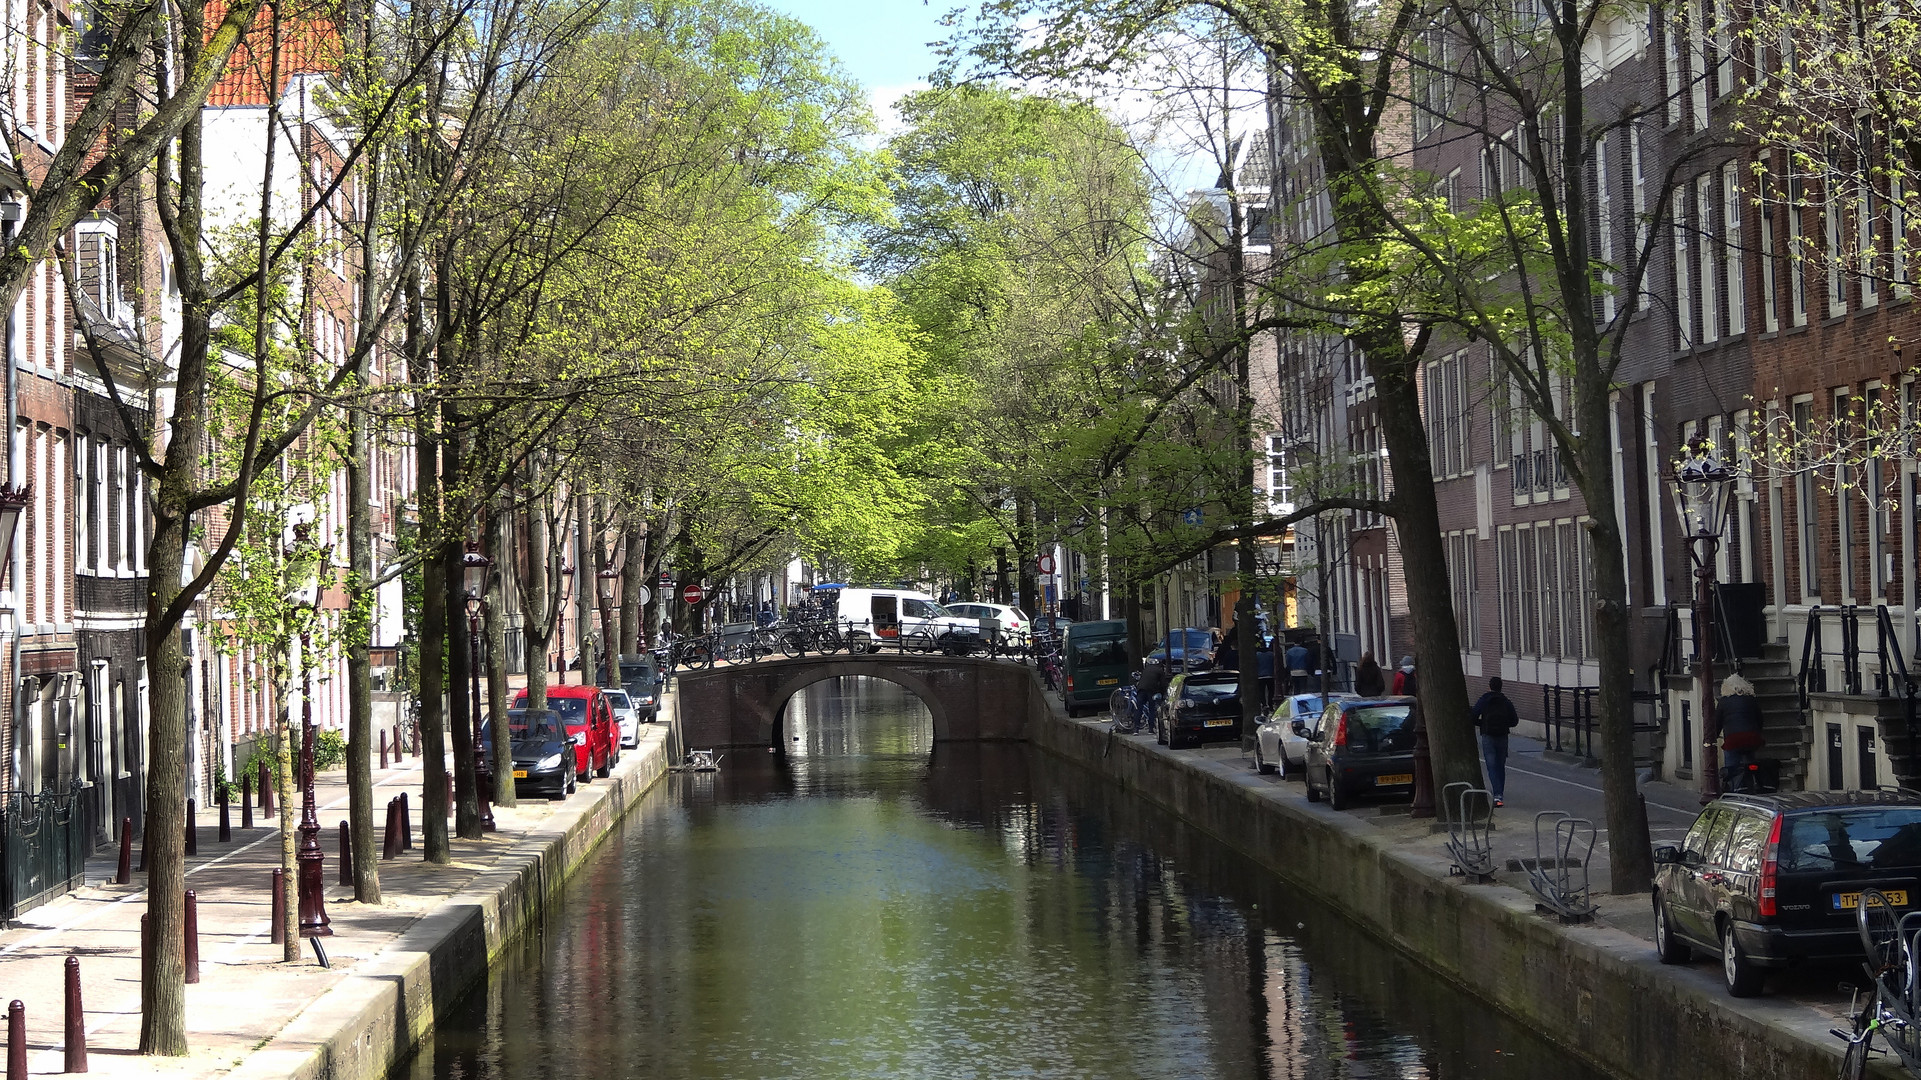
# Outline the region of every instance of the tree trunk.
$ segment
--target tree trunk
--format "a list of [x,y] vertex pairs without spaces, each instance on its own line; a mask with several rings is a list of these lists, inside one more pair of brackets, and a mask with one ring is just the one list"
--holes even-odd
[[1242,538],[1238,545],[1238,567],[1241,590],[1235,606],[1236,646],[1239,656],[1238,692],[1242,705],[1243,747],[1253,749],[1257,728],[1265,717],[1260,698],[1261,689],[1258,667],[1258,650],[1261,643],[1258,626],[1255,586],[1257,572],[1256,541],[1252,538]]
[[[548,660],[547,650],[553,634],[552,604],[550,579],[551,555],[545,509],[531,501],[540,496],[531,496],[527,511],[527,578],[523,595],[523,624],[526,654],[528,708],[547,708]],[[537,464],[529,463],[530,492],[543,491]]]
[[647,559],[648,548],[644,522],[629,521],[624,531],[624,550],[620,588],[621,603],[619,617],[619,655],[634,655],[640,653],[644,647],[640,633],[645,605],[636,602],[639,591],[652,580]]
[[[302,685],[301,673],[308,658],[300,653],[299,664],[287,664],[288,684],[278,697],[281,703],[275,712],[278,730],[275,785],[281,834],[280,841],[283,876],[281,882],[282,900],[283,962],[297,962],[302,958],[299,931],[297,840],[298,811],[296,800],[294,760],[299,751],[295,730],[294,712],[289,695]],[[290,641],[288,648],[290,653],[299,648],[297,641]]]
[[1019,605],[1030,617],[1041,614],[1036,575],[1038,547],[1030,501],[1024,496],[1016,496],[1016,557],[1018,570]]
[[[184,1014],[184,839],[187,718],[184,684],[178,679],[158,678],[149,681],[149,722],[143,846],[148,868],[147,935],[142,961],[141,1053],[179,1057],[188,1053]],[[186,447],[199,443],[203,406],[191,404],[175,407],[175,422],[188,418],[191,427],[175,426],[166,469],[157,486],[159,497],[148,554],[150,590],[147,625],[157,626],[169,603],[179,594],[188,518],[173,511],[192,476],[194,453]],[[185,659],[177,628],[156,637],[148,633],[149,672],[177,671]],[[200,317],[183,325],[183,351],[191,346],[191,333],[204,345],[206,322]],[[182,382],[182,400],[198,396],[190,388],[201,384]]]
[[447,824],[445,728],[443,723],[446,694],[446,646],[448,627],[445,539],[440,505],[439,454],[441,444],[431,410],[422,410],[417,432],[417,465],[423,548],[420,632],[420,702],[418,726],[423,768],[422,816],[423,858],[430,862],[447,864],[451,857]]
[[[350,623],[345,650],[349,716],[346,764],[353,878],[356,902],[378,905],[382,899],[378,870],[380,853],[374,835],[371,754],[375,736],[369,647],[376,590],[374,586],[372,499],[373,450],[370,419],[364,407],[350,408],[347,468],[349,513],[348,528]],[[358,366],[364,381],[368,365],[364,357]]]

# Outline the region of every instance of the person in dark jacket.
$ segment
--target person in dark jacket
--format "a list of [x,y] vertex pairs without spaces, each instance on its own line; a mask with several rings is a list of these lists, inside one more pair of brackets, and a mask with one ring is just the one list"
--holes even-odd
[[1717,717],[1722,735],[1721,747],[1723,751],[1722,770],[1725,787],[1732,787],[1734,779],[1740,777],[1756,759],[1758,750],[1764,746],[1763,717],[1751,683],[1739,675],[1729,675],[1721,684],[1717,708]]
[[1239,670],[1238,628],[1230,625],[1221,634],[1214,658],[1214,667],[1218,670]]
[[1386,679],[1381,667],[1369,650],[1362,655],[1356,670],[1354,684],[1354,692],[1363,698],[1384,696],[1386,692]]
[[1403,657],[1399,668],[1393,677],[1391,693],[1397,696],[1418,696],[1418,680],[1415,657],[1411,654]]
[[1312,692],[1316,687],[1312,678],[1311,666],[1313,662],[1313,654],[1304,642],[1296,642],[1285,650],[1284,658],[1291,684],[1291,693],[1298,694]]
[[1498,676],[1489,678],[1489,688],[1472,707],[1471,715],[1479,733],[1478,739],[1493,805],[1499,807],[1504,805],[1505,764],[1508,753],[1508,734],[1518,723],[1518,715],[1511,701],[1502,691],[1502,681]]

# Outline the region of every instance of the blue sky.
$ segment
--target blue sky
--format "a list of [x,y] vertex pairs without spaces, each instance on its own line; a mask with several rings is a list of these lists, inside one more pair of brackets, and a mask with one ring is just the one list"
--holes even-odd
[[948,36],[939,19],[957,0],[937,0],[932,4],[911,0],[762,0],[767,6],[812,25],[851,75],[872,91],[895,90],[924,82],[939,60],[927,43]]

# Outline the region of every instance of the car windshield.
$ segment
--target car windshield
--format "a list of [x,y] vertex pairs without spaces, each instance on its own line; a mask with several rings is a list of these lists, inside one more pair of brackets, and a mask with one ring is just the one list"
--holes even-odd
[[1078,640],[1073,643],[1073,661],[1078,667],[1118,666],[1127,664],[1125,642],[1119,639],[1107,639]]
[[1784,822],[1778,859],[1782,872],[1903,868],[1921,868],[1921,807],[1890,807],[1842,808],[1788,816]]
[[[522,709],[515,709],[508,712],[510,738],[516,742],[525,740],[542,741],[559,738],[560,734],[555,715],[549,711],[537,711]],[[530,717],[533,722],[530,730],[529,725]]]
[[631,702],[626,692],[617,690],[603,690],[603,694],[608,698],[612,708],[621,709],[631,708]]
[[1398,753],[1412,751],[1414,735],[1410,706],[1403,704],[1355,708],[1346,712],[1348,744],[1364,753]]
[[1221,701],[1236,697],[1239,688],[1238,679],[1217,681],[1199,681],[1191,680],[1184,683],[1181,692],[1182,697],[1199,701]]
[[1306,716],[1317,715],[1325,709],[1325,700],[1319,695],[1302,695],[1293,698],[1295,716]]

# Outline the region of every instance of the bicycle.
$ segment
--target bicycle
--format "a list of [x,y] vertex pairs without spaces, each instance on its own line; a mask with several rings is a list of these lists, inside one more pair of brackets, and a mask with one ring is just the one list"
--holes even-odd
[[1863,1080],[1868,1059],[1876,1051],[1873,1042],[1878,1033],[1911,1075],[1921,1076],[1921,1025],[1917,1025],[1917,986],[1921,981],[1921,950],[1916,949],[1916,936],[1921,933],[1921,910],[1896,918],[1894,904],[1879,890],[1871,888],[1862,890],[1856,908],[1857,929],[1868,957],[1863,969],[1871,980],[1873,991],[1858,1012],[1850,1003],[1850,1030],[1831,1029],[1831,1033],[1847,1042],[1839,1074],[1845,1080]]

